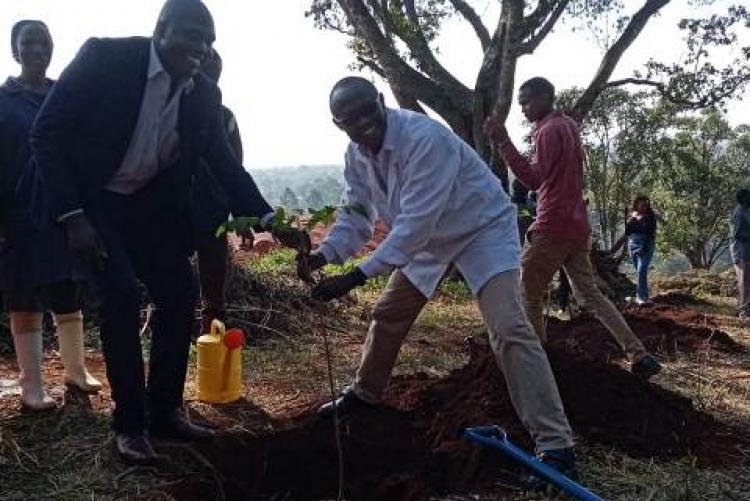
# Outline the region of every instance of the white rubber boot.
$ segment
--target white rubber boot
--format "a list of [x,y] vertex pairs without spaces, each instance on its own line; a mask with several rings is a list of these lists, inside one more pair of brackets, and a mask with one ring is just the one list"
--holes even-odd
[[57,331],[60,355],[65,371],[64,381],[66,385],[75,387],[86,393],[96,393],[101,390],[102,384],[86,370],[84,359],[84,334],[82,313],[79,311],[71,314],[55,314],[54,319]]
[[42,313],[10,312],[11,329],[13,336],[17,360],[20,370],[21,399],[24,406],[31,410],[39,411],[48,410],[56,407],[55,401],[44,392],[42,381],[41,363],[43,359],[42,336]]

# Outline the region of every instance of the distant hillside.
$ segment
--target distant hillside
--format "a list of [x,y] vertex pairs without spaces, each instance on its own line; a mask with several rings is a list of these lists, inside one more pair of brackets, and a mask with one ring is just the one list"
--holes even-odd
[[340,203],[343,187],[343,166],[330,165],[284,167],[250,170],[261,191],[272,206],[281,206],[293,209],[319,208]]

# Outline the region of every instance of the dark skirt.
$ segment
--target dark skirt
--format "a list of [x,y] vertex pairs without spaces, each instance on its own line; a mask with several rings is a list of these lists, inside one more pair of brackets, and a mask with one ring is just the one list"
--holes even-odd
[[5,240],[0,247],[0,291],[33,290],[43,286],[78,279],[77,267],[72,254],[68,247],[64,227],[55,223],[49,223],[43,226],[34,225],[25,214],[7,218],[5,233]]
[[82,309],[82,289],[78,283],[69,280],[32,288],[7,290],[3,292],[3,300],[5,312],[41,312],[50,311],[56,314],[70,314]]

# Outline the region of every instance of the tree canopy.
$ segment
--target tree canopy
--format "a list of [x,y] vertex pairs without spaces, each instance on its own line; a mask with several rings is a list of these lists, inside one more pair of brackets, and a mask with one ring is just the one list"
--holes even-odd
[[[738,44],[738,31],[750,29],[750,14],[745,6],[733,5],[723,9],[712,0],[690,0],[697,17],[681,20],[680,27],[685,34],[686,49],[682,58],[674,61],[644,61],[644,68],[627,79],[611,82],[611,77],[622,56],[638,37],[646,25],[671,0],[642,0],[634,10],[633,3],[616,0],[499,0],[500,13],[495,26],[488,26],[476,8],[477,2],[466,0],[313,0],[307,13],[321,29],[334,30],[347,37],[357,68],[368,68],[386,80],[401,107],[421,111],[428,107],[440,115],[455,132],[473,146],[493,167],[507,186],[507,173],[493,154],[481,126],[488,114],[494,110],[507,117],[516,87],[515,74],[518,59],[530,56],[562,23],[571,28],[584,25],[596,34],[609,33],[615,36],[600,37],[604,51],[593,78],[567,111],[579,121],[584,120],[599,96],[608,88],[626,85],[643,85],[655,90],[679,106],[695,109],[721,105],[744,90],[750,78],[750,47],[742,47],[741,56],[721,67],[714,66],[711,56],[716,49]],[[446,20],[456,17],[469,24],[477,36],[477,50],[482,52],[482,64],[473,82],[461,82],[438,58],[439,36]]]

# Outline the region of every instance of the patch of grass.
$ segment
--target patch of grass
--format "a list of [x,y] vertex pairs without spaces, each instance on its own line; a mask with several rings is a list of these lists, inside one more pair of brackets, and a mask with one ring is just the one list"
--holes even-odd
[[606,499],[622,501],[729,501],[750,500],[750,472],[747,468],[734,471],[718,471],[698,468],[694,457],[689,457],[666,463],[658,463],[651,460],[635,459],[616,451],[585,446],[578,446],[578,453],[582,477],[581,482]]
[[397,362],[396,373],[409,374],[419,371],[426,372],[432,376],[444,376],[448,375],[450,371],[458,368],[465,364],[468,360],[468,355],[445,350],[438,346],[429,348],[421,347],[414,349],[402,349]]
[[282,272],[293,273],[296,267],[295,260],[296,252],[291,249],[275,249],[262,256],[248,260],[247,266],[249,270],[254,273],[269,273],[274,274]]
[[[695,458],[689,457],[661,464],[650,460],[632,458],[617,451],[578,443],[577,449],[579,475],[579,483],[603,499],[613,501],[750,501],[750,474],[746,468],[732,471],[721,471],[697,468]],[[482,492],[434,497],[429,501],[545,501],[571,499],[555,491],[533,494],[510,489],[505,485]]]
[[443,281],[438,289],[438,294],[453,300],[464,300],[473,299],[473,295],[463,280],[448,279]]
[[125,500],[158,485],[161,481],[154,472],[141,469],[129,469],[118,462],[114,456],[110,437],[109,419],[105,415],[91,412],[79,402],[67,404],[61,413],[22,414],[0,416],[0,497],[5,501],[47,500],[56,501],[78,501],[82,499],[93,499],[105,501]]

